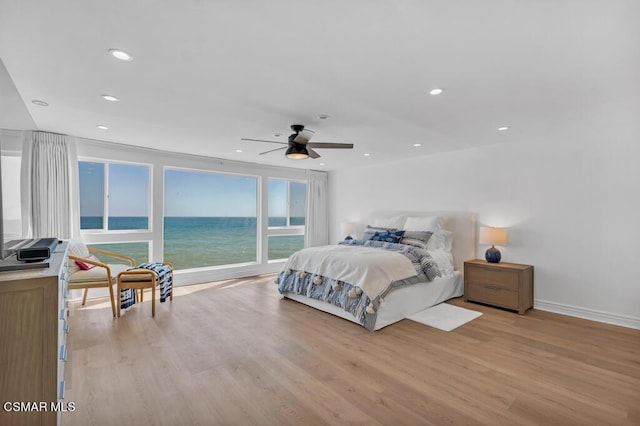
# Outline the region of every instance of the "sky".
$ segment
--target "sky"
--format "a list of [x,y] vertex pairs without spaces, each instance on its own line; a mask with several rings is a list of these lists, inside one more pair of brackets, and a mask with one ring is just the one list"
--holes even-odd
[[[255,217],[257,213],[257,179],[252,177],[205,172],[165,169],[165,189],[164,216]],[[109,183],[109,216],[148,216],[150,166],[110,163],[108,167]],[[80,181],[80,200],[81,216],[103,216],[104,196],[103,192],[105,176],[103,163],[85,162],[80,161],[79,165]],[[268,209],[270,217],[282,217],[286,215],[287,207],[287,181],[269,178],[269,204]],[[291,216],[304,216],[306,189],[306,185],[302,183],[291,183]]]

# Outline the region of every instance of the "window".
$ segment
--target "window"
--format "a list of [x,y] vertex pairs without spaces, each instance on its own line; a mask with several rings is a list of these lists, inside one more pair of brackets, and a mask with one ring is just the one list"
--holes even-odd
[[304,235],[276,235],[268,237],[268,260],[287,259],[290,255],[304,247]]
[[106,230],[149,230],[150,176],[150,166],[118,163],[108,163],[79,161],[80,227],[84,230],[104,230],[106,225]]
[[306,183],[300,182],[271,178],[268,181],[268,218],[269,230],[267,256],[269,260],[278,260],[286,258],[294,252],[303,248],[306,217]]
[[253,262],[257,262],[257,196],[257,177],[225,174],[201,171],[166,169],[164,187],[164,260],[173,263],[175,269],[188,269]]
[[304,226],[306,213],[306,183],[270,178],[268,182],[269,187],[268,208],[268,215],[269,227]]
[[[133,242],[131,243],[116,243],[94,244],[88,244],[88,246],[128,256],[135,260],[135,265],[141,264],[149,261],[149,242]],[[94,254],[102,263],[126,263],[126,261],[108,256],[94,253]]]
[[2,154],[0,159],[1,163],[2,199],[2,224],[5,242],[11,239],[17,239],[21,238],[22,232],[21,205],[20,191],[21,157],[18,155],[8,155]]

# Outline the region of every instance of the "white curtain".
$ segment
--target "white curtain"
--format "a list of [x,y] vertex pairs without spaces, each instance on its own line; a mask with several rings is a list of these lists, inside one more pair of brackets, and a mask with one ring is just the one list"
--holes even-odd
[[72,194],[72,179],[74,167],[77,175],[77,160],[75,156],[75,148],[65,135],[34,131],[28,133],[23,145],[22,178],[23,230],[25,235],[32,238],[53,237],[66,239],[76,236],[76,226],[71,201],[76,199]]
[[309,170],[307,173],[307,192],[306,215],[306,224],[305,247],[311,247],[324,245],[328,244],[329,240],[328,207],[327,197],[328,177],[327,172],[313,171]]

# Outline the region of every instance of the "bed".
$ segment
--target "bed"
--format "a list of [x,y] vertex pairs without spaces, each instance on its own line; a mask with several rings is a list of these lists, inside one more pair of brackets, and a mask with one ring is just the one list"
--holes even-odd
[[[277,278],[278,289],[284,298],[293,300],[359,324],[370,330],[375,331],[399,321],[417,312],[463,294],[463,262],[475,257],[476,216],[472,213],[461,212],[436,211],[432,212],[378,212],[361,222],[355,240],[333,245],[301,250],[288,259]],[[383,241],[362,242],[362,235],[367,225],[393,231],[407,226],[412,229],[403,235],[410,237],[416,236],[419,227],[428,227],[433,218],[440,218],[439,227],[429,230],[433,235],[430,243],[412,245],[409,239],[400,239],[401,243],[391,239],[384,239],[389,235],[382,231]],[[404,262],[403,269],[394,270],[393,263],[384,263],[388,261]],[[413,263],[414,275],[404,277],[407,273],[407,264]],[[406,257],[412,262],[393,260],[394,256]],[[371,273],[376,269],[381,271],[382,277]],[[394,255],[378,253],[391,251]]]

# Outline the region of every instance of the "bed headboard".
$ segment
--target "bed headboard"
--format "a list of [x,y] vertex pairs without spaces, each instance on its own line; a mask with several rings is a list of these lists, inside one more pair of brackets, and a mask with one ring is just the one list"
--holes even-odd
[[452,251],[455,269],[462,272],[464,271],[463,265],[465,261],[476,258],[476,234],[477,230],[476,225],[476,214],[469,212],[445,211],[422,212],[402,211],[382,211],[371,214],[371,218],[376,217],[411,216],[418,217],[441,216],[444,218],[443,228],[453,233],[453,244]]

